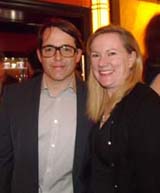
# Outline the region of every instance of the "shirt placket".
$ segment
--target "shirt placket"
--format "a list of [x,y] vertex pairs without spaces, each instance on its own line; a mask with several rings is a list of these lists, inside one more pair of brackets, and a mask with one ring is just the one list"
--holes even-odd
[[54,175],[53,166],[55,160],[56,148],[57,144],[58,130],[59,126],[59,122],[58,118],[54,118],[51,122],[51,134],[49,146],[48,148],[47,161],[46,169],[44,177],[43,185],[42,190],[43,188],[43,192],[46,192],[50,191],[47,189],[49,188],[51,183],[52,183],[51,181]]

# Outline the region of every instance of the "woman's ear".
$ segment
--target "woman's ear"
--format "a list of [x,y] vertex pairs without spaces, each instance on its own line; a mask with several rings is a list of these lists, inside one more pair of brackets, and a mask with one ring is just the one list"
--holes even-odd
[[129,67],[132,68],[136,60],[136,53],[137,52],[133,51],[129,54]]
[[82,54],[82,50],[80,49],[77,50],[76,63],[77,63],[81,60]]

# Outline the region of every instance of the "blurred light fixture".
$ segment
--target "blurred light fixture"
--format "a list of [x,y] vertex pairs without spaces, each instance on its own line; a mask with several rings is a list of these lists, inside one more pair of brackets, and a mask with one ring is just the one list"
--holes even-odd
[[19,21],[23,20],[24,16],[23,17],[23,12],[18,10],[8,9],[0,8],[0,18],[7,19],[15,21],[15,20]]
[[104,25],[106,25],[110,23],[110,7],[109,0],[92,0],[92,31],[94,31],[98,28]]

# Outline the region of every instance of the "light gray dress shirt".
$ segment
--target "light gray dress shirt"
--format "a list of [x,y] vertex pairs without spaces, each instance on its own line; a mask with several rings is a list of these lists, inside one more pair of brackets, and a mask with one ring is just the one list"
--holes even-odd
[[42,88],[40,99],[39,120],[39,193],[73,193],[72,170],[73,166],[74,150],[75,145],[76,125],[77,112],[76,105],[76,95],[75,91],[70,84],[65,90],[55,97],[51,95],[49,91],[46,87]]

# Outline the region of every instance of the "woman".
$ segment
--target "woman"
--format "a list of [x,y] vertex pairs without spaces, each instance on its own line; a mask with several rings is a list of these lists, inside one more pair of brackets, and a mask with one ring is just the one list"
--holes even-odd
[[122,193],[160,193],[160,96],[146,85],[142,83],[142,59],[138,45],[131,33],[118,26],[109,25],[101,28],[91,35],[88,41],[87,47],[91,62],[90,73],[88,83],[89,90],[88,103],[88,113],[90,118],[95,121],[95,125],[92,130],[90,138],[90,159],[88,158],[84,171],[85,177],[89,176],[90,183],[88,193],[111,193],[115,192]]
[[147,25],[145,30],[144,41],[145,48],[144,61],[144,80],[147,84],[151,86],[152,90],[153,88],[160,96],[160,36],[159,32],[160,26],[160,14],[157,14],[153,16]]

